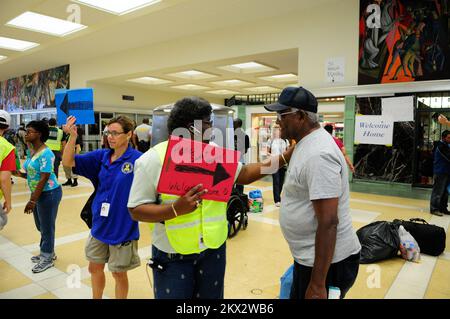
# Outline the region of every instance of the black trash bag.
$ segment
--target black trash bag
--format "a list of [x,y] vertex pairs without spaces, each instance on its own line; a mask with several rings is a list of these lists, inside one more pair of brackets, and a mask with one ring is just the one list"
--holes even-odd
[[397,226],[391,222],[383,221],[376,221],[361,228],[356,232],[362,247],[361,252],[360,263],[363,264],[372,263],[397,256],[398,250],[399,250],[400,240],[398,233]]

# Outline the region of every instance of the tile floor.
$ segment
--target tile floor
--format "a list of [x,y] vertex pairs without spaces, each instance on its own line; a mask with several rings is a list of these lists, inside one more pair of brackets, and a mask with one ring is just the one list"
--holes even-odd
[[[9,222],[0,233],[0,299],[11,298],[36,298],[40,299],[63,298],[91,298],[90,276],[86,268],[88,264],[84,257],[84,244],[88,234],[88,229],[79,217],[79,212],[92,191],[90,184],[87,180],[81,179],[80,186],[73,188],[64,188],[64,194],[59,210],[56,229],[56,253],[58,257],[54,267],[40,274],[32,274],[30,257],[38,252],[39,234],[35,228],[33,217],[22,212],[30,194],[23,180],[15,179],[16,183],[13,187],[13,210],[9,216]],[[233,238],[227,241],[227,269],[225,281],[225,298],[278,298],[281,277],[292,261],[287,245],[282,235],[278,221],[279,210],[273,203],[270,182],[261,181],[246,187],[246,191],[257,188],[263,190],[265,205],[263,213],[249,215],[249,224],[247,230],[242,230]],[[450,299],[450,241],[447,236],[447,251],[439,257],[422,255],[421,263],[412,263],[396,258],[369,265],[361,265],[356,283],[346,297],[351,299],[360,298],[427,298]],[[424,199],[413,199],[352,192],[351,201],[353,223],[355,230],[375,220],[409,219],[415,216],[449,229],[450,216],[439,217],[428,214],[428,201]],[[129,273],[130,289],[128,298],[154,298],[146,272],[145,260],[150,254],[151,236],[146,224],[140,224],[141,235],[139,252],[142,259],[142,265]],[[104,298],[114,298],[114,287],[112,275],[108,271]]]

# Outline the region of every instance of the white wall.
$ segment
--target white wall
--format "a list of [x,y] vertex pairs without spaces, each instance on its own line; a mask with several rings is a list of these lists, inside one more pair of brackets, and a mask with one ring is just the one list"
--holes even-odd
[[[336,0],[301,11],[293,12],[283,16],[252,21],[241,25],[224,28],[139,48],[135,48],[96,59],[71,64],[71,87],[84,87],[88,81],[92,81],[169,68],[177,68],[188,65],[294,48],[299,50],[298,65],[299,83],[312,91],[317,97],[404,92],[441,90],[450,88],[450,80],[443,81],[404,83],[386,85],[357,86],[358,56],[359,0]],[[327,58],[343,57],[345,61],[345,78],[343,82],[335,84],[325,82],[325,63]],[[152,106],[171,99],[155,92],[142,93],[143,98],[136,99],[136,107]],[[118,100],[114,89],[105,89],[99,96],[97,103],[101,105],[114,104],[130,106]],[[212,102],[222,104],[223,100],[214,101],[208,98]]]

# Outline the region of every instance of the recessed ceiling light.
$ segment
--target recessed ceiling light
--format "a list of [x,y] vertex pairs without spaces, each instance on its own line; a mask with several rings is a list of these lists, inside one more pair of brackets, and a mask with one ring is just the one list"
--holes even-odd
[[287,73],[289,74],[281,74],[268,76],[262,77],[259,78],[267,81],[278,82],[290,82],[298,79],[297,75],[296,75],[292,73]]
[[236,79],[231,79],[229,80],[225,80],[221,81],[211,82],[217,85],[233,87],[236,87],[248,85],[254,84],[252,83]]
[[236,91],[226,90],[215,90],[211,91],[208,91],[205,93],[209,93],[219,95],[233,95],[238,94],[240,93]]
[[127,80],[128,82],[132,82],[144,84],[154,85],[161,84],[172,83],[172,81],[162,79],[153,77],[139,77],[141,78],[136,78]]
[[0,48],[11,50],[20,51],[25,51],[39,45],[38,43],[31,42],[20,40],[9,38],[4,37],[0,37]]
[[72,2],[80,3],[94,8],[114,14],[119,15],[123,15],[142,8],[147,6],[155,4],[162,0],[100,0],[72,0]]
[[40,14],[28,11],[5,23],[8,26],[10,26],[28,30],[59,36],[65,36],[83,29],[87,27],[86,26],[76,23]]
[[248,62],[217,67],[220,69],[232,72],[239,73],[254,73],[261,72],[274,71],[275,69],[271,67],[252,61]]
[[211,74],[195,70],[186,70],[188,71],[184,71],[175,73],[168,74],[169,76],[186,79],[204,79],[216,77],[216,75]]
[[8,57],[6,56],[0,55],[0,61],[5,59]]
[[252,92],[261,93],[273,93],[281,91],[279,90],[281,89],[269,86],[261,86],[257,87],[246,88],[244,89]]
[[209,87],[201,86],[202,85],[190,84],[183,84],[185,85],[173,86],[171,87],[175,89],[190,90],[198,90],[209,89]]

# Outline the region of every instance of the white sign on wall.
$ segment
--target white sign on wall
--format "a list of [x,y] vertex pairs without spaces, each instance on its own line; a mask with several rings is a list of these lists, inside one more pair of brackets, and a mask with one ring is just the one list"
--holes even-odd
[[331,58],[326,61],[325,70],[325,78],[327,83],[334,83],[343,82],[345,77],[345,60],[342,56],[337,58]]
[[387,116],[392,118],[394,122],[410,121],[414,121],[414,96],[403,96],[405,97],[382,98],[382,115]]
[[372,115],[356,115],[355,120],[355,144],[368,144],[381,145],[392,146],[393,138],[393,129],[394,123],[391,117],[386,116]]

